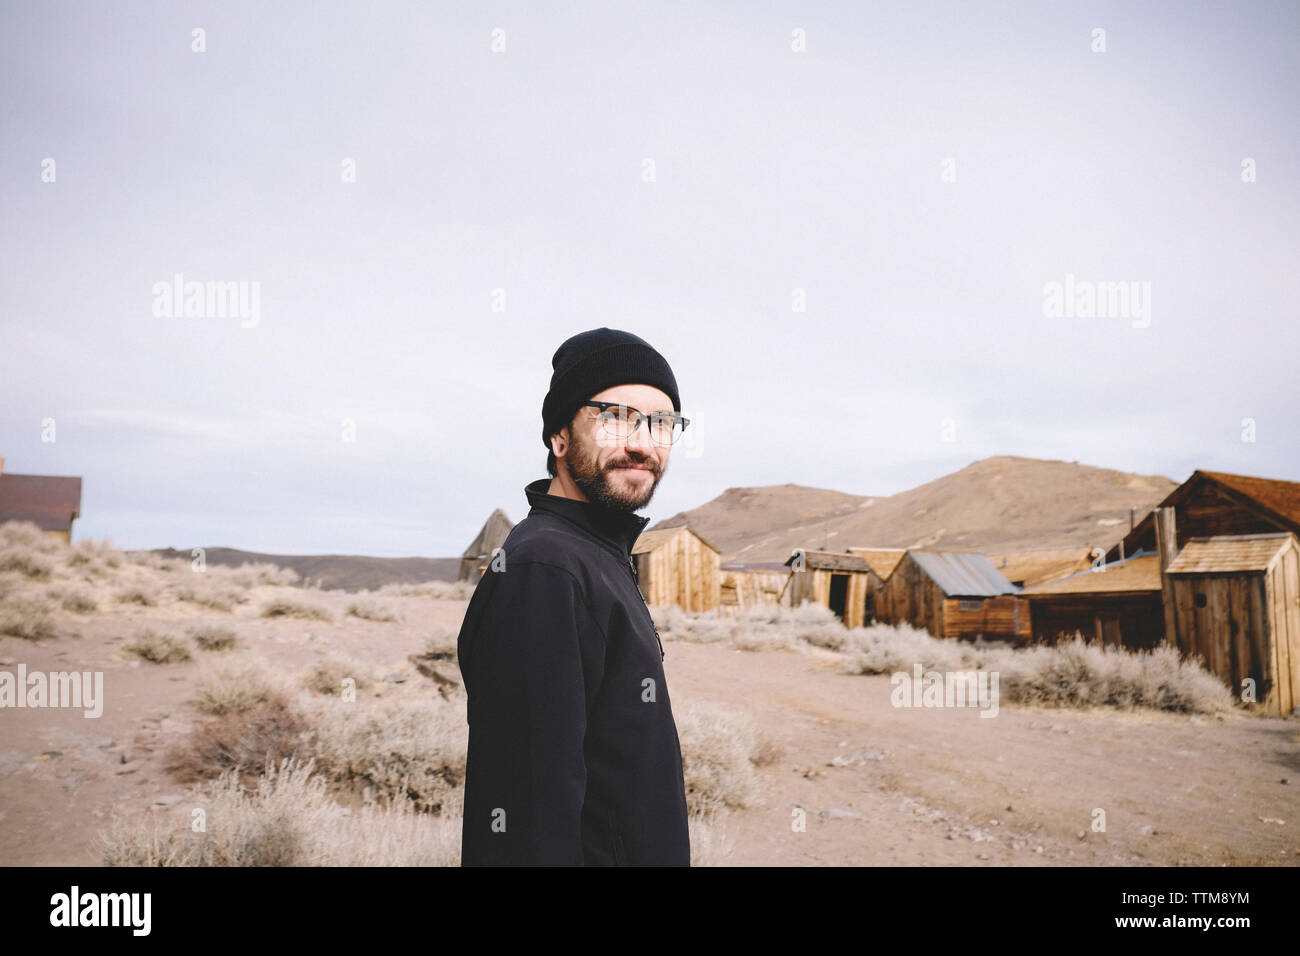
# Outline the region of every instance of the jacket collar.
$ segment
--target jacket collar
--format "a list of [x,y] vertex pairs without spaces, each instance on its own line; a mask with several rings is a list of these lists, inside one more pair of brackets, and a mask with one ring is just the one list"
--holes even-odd
[[618,552],[626,559],[639,535],[651,519],[589,501],[584,501],[548,494],[551,478],[542,478],[529,483],[524,490],[533,512],[541,511],[557,515],[575,524],[590,535]]

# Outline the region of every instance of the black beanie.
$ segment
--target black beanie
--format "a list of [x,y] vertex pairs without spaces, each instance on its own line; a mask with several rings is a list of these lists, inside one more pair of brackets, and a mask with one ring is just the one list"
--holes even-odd
[[553,372],[549,391],[543,402],[543,444],[550,449],[549,436],[568,425],[575,411],[593,395],[616,385],[629,384],[646,384],[660,389],[671,397],[674,411],[680,411],[680,402],[675,377],[663,356],[640,337],[624,331],[602,327],[574,335],[561,344],[552,358]]

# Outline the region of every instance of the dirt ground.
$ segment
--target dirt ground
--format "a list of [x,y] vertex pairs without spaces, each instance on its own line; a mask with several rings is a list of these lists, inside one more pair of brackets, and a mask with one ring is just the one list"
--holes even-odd
[[[977,709],[907,709],[891,707],[889,678],[837,674],[835,655],[817,649],[753,652],[667,640],[665,664],[675,711],[703,699],[749,713],[784,754],[759,770],[761,803],[725,816],[719,825],[732,849],[726,865],[1300,865],[1300,722],[1294,719],[1192,718],[1150,712],[1060,711],[1003,705],[995,719],[981,718]],[[239,633],[247,650],[290,672],[302,670],[328,652],[341,652],[372,663],[379,674],[396,674],[435,628],[458,629],[466,602],[412,598],[384,600],[404,617],[400,623],[371,622],[343,616],[354,596],[332,591],[302,595],[335,611],[335,623],[261,619],[256,608],[279,589],[265,588],[231,614],[216,615],[178,604],[62,619],[57,636],[38,643],[0,637],[0,667],[12,671],[103,670],[106,701],[102,718],[87,719],[77,709],[6,709],[0,712],[0,865],[98,865],[97,837],[115,808],[164,811],[182,804],[186,790],[162,769],[165,747],[185,733],[198,716],[190,703],[198,674],[221,656],[199,652],[195,661],[174,665],[130,664],[117,649],[144,627],[179,633],[196,623],[221,623]],[[1105,811],[1105,832],[1093,830],[1096,810]]]

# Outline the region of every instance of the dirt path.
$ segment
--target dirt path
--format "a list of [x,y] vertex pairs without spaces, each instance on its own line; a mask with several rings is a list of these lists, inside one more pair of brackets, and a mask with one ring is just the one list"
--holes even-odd
[[[1180,865],[1300,864],[1300,721],[1233,716],[1220,720],[1142,712],[1052,710],[1002,706],[995,718],[981,718],[977,709],[912,709],[891,707],[889,677],[836,674],[836,656],[819,650],[751,653],[725,646],[671,642],[665,664],[675,709],[696,698],[715,701],[751,714],[765,733],[786,751],[781,759],[759,771],[764,805],[734,813],[726,822],[727,837],[736,843],[730,865],[958,865],[1137,864]],[[806,832],[792,829],[794,808],[807,811]],[[1092,831],[1095,808],[1105,810],[1106,832]]]

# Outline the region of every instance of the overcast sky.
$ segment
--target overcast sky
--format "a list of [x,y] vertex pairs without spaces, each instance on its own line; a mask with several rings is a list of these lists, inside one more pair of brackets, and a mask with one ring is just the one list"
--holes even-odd
[[[792,482],[862,494],[891,494],[997,453],[1059,459],[1184,479],[1196,467],[1300,480],[1300,313],[1297,309],[1300,16],[1295,3],[887,3],[312,3],[8,3],[0,11],[0,449],[9,472],[84,476],[79,537],[108,537],[124,548],[219,545],[283,553],[460,554],[494,506],[521,520],[526,482],[546,475],[539,416],[556,346],[574,332],[605,325],[641,334],[671,362],[691,426],[646,514],[658,520],[738,486]],[[181,281],[245,283],[249,309],[237,315],[189,315],[158,288]],[[1087,283],[1122,282],[1136,295],[1087,314]],[[1079,308],[1053,309],[1052,282]]]

